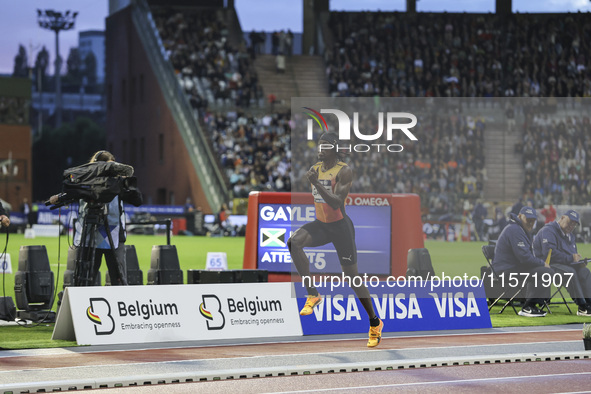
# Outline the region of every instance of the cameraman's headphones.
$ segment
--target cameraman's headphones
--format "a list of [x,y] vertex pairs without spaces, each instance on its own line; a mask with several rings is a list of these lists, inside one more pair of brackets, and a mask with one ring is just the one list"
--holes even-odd
[[[115,160],[115,159],[113,155],[109,152],[105,150],[98,151],[100,152],[95,153],[91,160],[91,162],[97,162],[99,157],[104,154],[106,155],[110,155],[112,158],[114,162]],[[109,161],[107,160],[101,160],[104,161]]]

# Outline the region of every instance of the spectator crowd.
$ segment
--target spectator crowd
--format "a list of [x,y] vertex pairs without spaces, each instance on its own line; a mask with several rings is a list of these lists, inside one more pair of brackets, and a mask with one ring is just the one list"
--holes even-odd
[[340,96],[425,97],[523,97],[531,96],[582,97],[591,95],[591,85],[589,47],[591,28],[587,14],[538,15],[450,14],[415,14],[380,12],[331,12],[329,21],[334,41],[325,52],[326,70],[331,94]]
[[[460,111],[449,114],[434,114],[426,111],[422,113],[416,112],[419,122],[417,133],[424,137],[417,141],[401,141],[404,151],[397,153],[386,153],[376,151],[352,153],[343,159],[353,167],[355,174],[352,189],[355,193],[415,193],[420,195],[424,213],[429,213],[437,218],[453,213],[462,213],[464,199],[475,199],[481,197],[485,178],[483,141],[486,125],[482,117],[462,114]],[[308,191],[310,187],[305,180],[305,173],[317,159],[315,150],[303,142],[293,142],[292,147],[293,178],[296,182],[291,189],[295,191]],[[375,117],[361,117],[359,130],[376,130]],[[366,141],[352,140],[351,145],[368,142]],[[329,130],[333,126],[329,122]]]
[[288,114],[276,114],[257,117],[240,112],[223,115],[207,112],[203,119],[204,125],[212,134],[213,145],[220,158],[221,164],[228,178],[234,197],[247,197],[250,191],[258,190],[277,191],[291,191],[291,185],[290,177],[291,167],[290,134],[291,126]]
[[[324,54],[330,95],[340,97],[591,97],[590,55],[591,25],[584,14],[546,15],[411,14],[391,12],[331,12],[328,24],[332,35]],[[274,112],[256,115],[247,108],[265,98],[252,62],[265,40],[264,33],[250,32],[251,46],[232,47],[228,38],[228,27],[219,11],[153,7],[153,16],[164,46],[181,84],[207,133],[225,171],[234,197],[246,197],[251,190],[306,191],[310,189],[303,181],[305,170],[316,160],[314,150],[306,145],[291,146],[291,130],[300,119],[291,119],[288,114]],[[486,123],[479,114],[459,111],[420,118],[422,132],[429,143],[405,144],[404,153],[385,155],[351,155],[347,160],[356,170],[353,192],[392,193],[418,193],[426,211],[438,217],[466,211],[465,199],[481,199],[486,175],[484,162]],[[591,195],[591,186],[588,180],[590,138],[589,119],[574,117],[551,121],[544,115],[532,115],[525,121],[522,148],[526,173],[525,192],[534,195],[540,207],[549,202],[571,204],[586,203]],[[271,35],[273,54],[291,53],[292,38],[289,33],[276,32]],[[231,112],[213,110],[212,101],[233,104]],[[375,130],[375,119],[361,119],[364,128]],[[292,166],[292,155],[301,165]],[[519,133],[522,125],[514,125]]]
[[591,156],[586,154],[591,148],[591,126],[589,117],[566,117],[558,119],[554,117],[549,117],[545,114],[533,114],[528,116],[524,126],[523,142],[518,148],[523,154],[525,172],[524,191],[528,198],[533,199],[535,208],[540,208],[547,204],[584,205],[591,200],[591,184],[588,176],[591,163]]
[[153,6],[152,14],[163,44],[177,76],[194,109],[201,111],[210,104],[219,103],[226,105],[233,105],[246,108],[264,96],[252,61],[245,48],[235,48],[229,43],[228,28],[220,11],[213,9],[186,9],[180,10]]

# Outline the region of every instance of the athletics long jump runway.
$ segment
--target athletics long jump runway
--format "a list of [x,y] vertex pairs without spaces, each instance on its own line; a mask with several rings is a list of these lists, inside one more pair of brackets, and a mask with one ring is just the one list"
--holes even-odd
[[366,349],[366,335],[315,336],[273,339],[211,341],[149,345],[95,346],[59,349],[0,351],[0,393],[108,388],[109,392],[125,391],[162,392],[302,392],[335,391],[474,392],[571,392],[591,392],[591,351],[585,352],[581,338],[581,325],[474,330],[386,333],[378,349]]

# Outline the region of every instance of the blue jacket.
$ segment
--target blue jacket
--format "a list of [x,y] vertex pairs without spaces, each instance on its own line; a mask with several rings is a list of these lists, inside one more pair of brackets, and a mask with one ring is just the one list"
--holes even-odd
[[510,219],[509,223],[503,230],[500,235],[496,245],[494,258],[492,262],[493,267],[496,272],[501,272],[513,269],[531,268],[538,266],[543,266],[545,262],[533,254],[532,247],[532,236],[526,232],[522,226],[521,220],[515,214],[510,214]]
[[554,221],[545,225],[534,238],[533,248],[536,256],[545,260],[550,248],[552,251],[550,263],[553,264],[570,264],[574,262],[573,254],[578,254],[574,234],[563,234],[558,222]]
[[486,218],[487,214],[487,209],[480,203],[475,206],[472,215],[473,220],[483,220]]

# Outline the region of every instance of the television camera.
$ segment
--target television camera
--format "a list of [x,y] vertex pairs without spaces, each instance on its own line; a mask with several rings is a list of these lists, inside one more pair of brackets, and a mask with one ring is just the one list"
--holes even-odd
[[108,203],[116,196],[126,192],[137,190],[137,179],[132,176],[134,171],[132,166],[127,165],[115,162],[104,162],[94,162],[71,168],[65,170],[63,174],[63,192],[57,195],[57,201],[50,199],[45,202],[46,207],[51,205],[50,209],[55,209],[81,199],[90,203]]
[[[95,266],[96,242],[95,235],[103,225],[111,247],[114,251],[114,244],[107,219],[107,205],[117,196],[137,206],[141,205],[141,194],[137,188],[137,179],[133,175],[134,170],[131,166],[115,162],[108,162],[98,161],[67,169],[63,173],[62,193],[52,197],[44,203],[52,210],[81,200],[86,203],[81,229],[80,243],[77,249],[73,286],[92,286],[100,266]],[[117,262],[118,272],[123,284],[127,284],[120,262]]]

